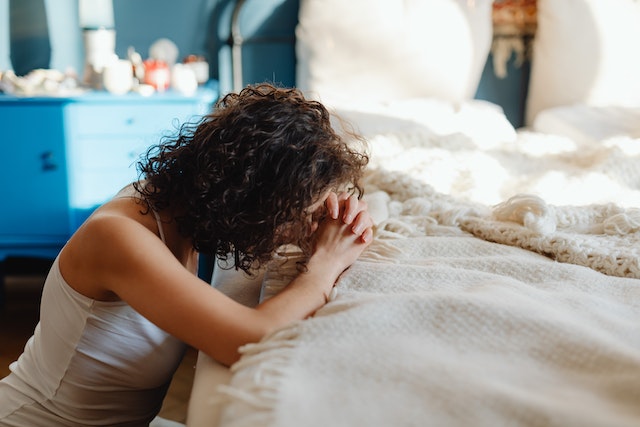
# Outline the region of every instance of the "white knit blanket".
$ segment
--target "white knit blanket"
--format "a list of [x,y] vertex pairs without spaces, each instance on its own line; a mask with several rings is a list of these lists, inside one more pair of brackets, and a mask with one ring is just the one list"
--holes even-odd
[[640,422],[640,281],[602,275],[589,269],[568,264],[559,264],[525,250],[489,243],[471,237],[453,235],[397,239],[392,245],[399,250],[393,262],[358,261],[341,279],[337,298],[310,319],[279,332],[259,344],[245,347],[243,359],[235,366],[231,386],[221,390],[231,402],[223,414],[222,426],[517,426],[637,426]]
[[378,242],[341,278],[336,298],[310,319],[295,324],[254,345],[245,346],[243,359],[234,366],[231,384],[219,388],[217,397],[229,400],[222,415],[221,426],[467,426],[636,426],[640,424],[640,280],[603,275],[589,268],[554,261],[542,255],[516,247],[491,243],[471,236],[455,224],[490,217],[491,211],[435,193],[423,184],[402,175],[379,172],[367,178],[386,190],[388,217],[380,224]]
[[[640,216],[632,201],[639,200],[637,154],[622,155],[619,147],[598,147],[565,156],[528,145],[531,134],[518,137],[526,149],[471,147],[445,150],[442,140],[393,135],[377,137],[372,168],[364,180],[378,224],[375,244],[340,279],[334,299],[311,318],[283,329],[257,344],[244,347],[242,359],[232,368],[231,383],[216,388],[211,399],[227,401],[220,420],[220,426],[465,426],[640,426],[640,277],[638,263]],[[484,177],[473,168],[482,160],[501,167]],[[441,182],[430,182],[436,165],[443,173]],[[547,196],[542,187],[550,183],[559,193]],[[586,206],[561,205],[564,196]],[[608,190],[614,204],[600,203]],[[446,196],[431,186],[448,186]],[[605,182],[611,184],[604,188],[588,186]]]

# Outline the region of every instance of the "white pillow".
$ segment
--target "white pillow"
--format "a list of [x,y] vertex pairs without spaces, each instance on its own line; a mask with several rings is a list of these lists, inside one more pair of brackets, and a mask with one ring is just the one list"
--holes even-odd
[[537,0],[538,27],[534,46],[527,109],[527,124],[531,125],[539,112],[550,107],[580,103],[596,106],[640,106],[640,50],[637,45],[640,40],[640,1],[634,0]]
[[334,106],[344,100],[382,101],[422,97],[434,97],[455,102],[473,98],[475,94],[490,48],[492,36],[491,0],[301,0],[298,26],[296,30],[297,74],[297,86],[310,95]]
[[517,131],[508,120],[500,106],[487,101],[475,99],[454,103],[429,97],[408,99],[387,102],[343,104],[332,109],[335,116],[335,127],[339,128],[345,121],[359,134],[369,140],[378,135],[403,134],[420,134],[427,138],[439,138],[449,135],[460,134],[466,137],[479,148],[488,149],[507,143],[514,143],[517,138]]

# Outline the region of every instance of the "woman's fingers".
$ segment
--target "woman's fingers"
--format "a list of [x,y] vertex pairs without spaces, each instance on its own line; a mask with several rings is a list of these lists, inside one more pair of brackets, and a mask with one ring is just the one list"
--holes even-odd
[[360,237],[363,243],[370,243],[373,239],[373,229],[371,228],[369,228],[365,230],[365,231]]
[[325,207],[327,211],[332,219],[338,219],[340,207],[339,202],[338,196],[334,191],[330,192],[325,200]]
[[360,212],[367,210],[368,206],[364,200],[359,200],[356,195],[351,195],[344,201],[344,205],[343,220],[345,224],[351,224]]
[[342,219],[345,224],[350,224],[358,213],[362,210],[366,209],[366,203],[360,199],[359,201],[357,196],[346,192],[337,193],[331,191],[325,200],[325,206],[331,218],[338,219],[341,208],[343,211]]
[[367,211],[360,211],[352,223],[352,227],[351,229],[354,234],[362,236],[368,230],[372,230],[374,224],[372,219]]
[[363,200],[361,200],[355,195],[344,192],[338,194],[331,192],[327,197],[325,201],[325,205],[328,212],[332,219],[338,219],[340,215],[340,211],[342,211],[342,220],[344,224],[351,225],[352,234],[360,235],[363,242],[371,241],[373,234],[373,221],[367,211],[368,207],[367,203]]

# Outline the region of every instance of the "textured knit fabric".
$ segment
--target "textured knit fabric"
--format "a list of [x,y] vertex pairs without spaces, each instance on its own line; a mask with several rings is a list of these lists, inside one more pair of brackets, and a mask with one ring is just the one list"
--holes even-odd
[[[377,225],[377,239],[356,263],[341,276],[330,302],[311,318],[280,330],[258,343],[242,347],[243,358],[231,368],[230,382],[211,389],[210,402],[225,402],[218,425],[226,427],[275,426],[477,426],[634,427],[640,424],[640,280],[603,274],[584,266],[556,262],[540,254],[517,247],[493,243],[475,237],[460,228],[459,224],[490,213],[435,192],[402,174],[375,173],[368,176],[365,183],[389,194],[388,218]],[[266,270],[266,292],[288,272]],[[604,242],[619,235],[596,237]]]

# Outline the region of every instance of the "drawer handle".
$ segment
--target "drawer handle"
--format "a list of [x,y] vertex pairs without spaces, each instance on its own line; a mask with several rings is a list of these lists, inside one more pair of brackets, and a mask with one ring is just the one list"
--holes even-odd
[[58,166],[55,161],[53,152],[49,151],[48,151],[41,153],[42,170],[45,171],[52,171],[57,170]]

